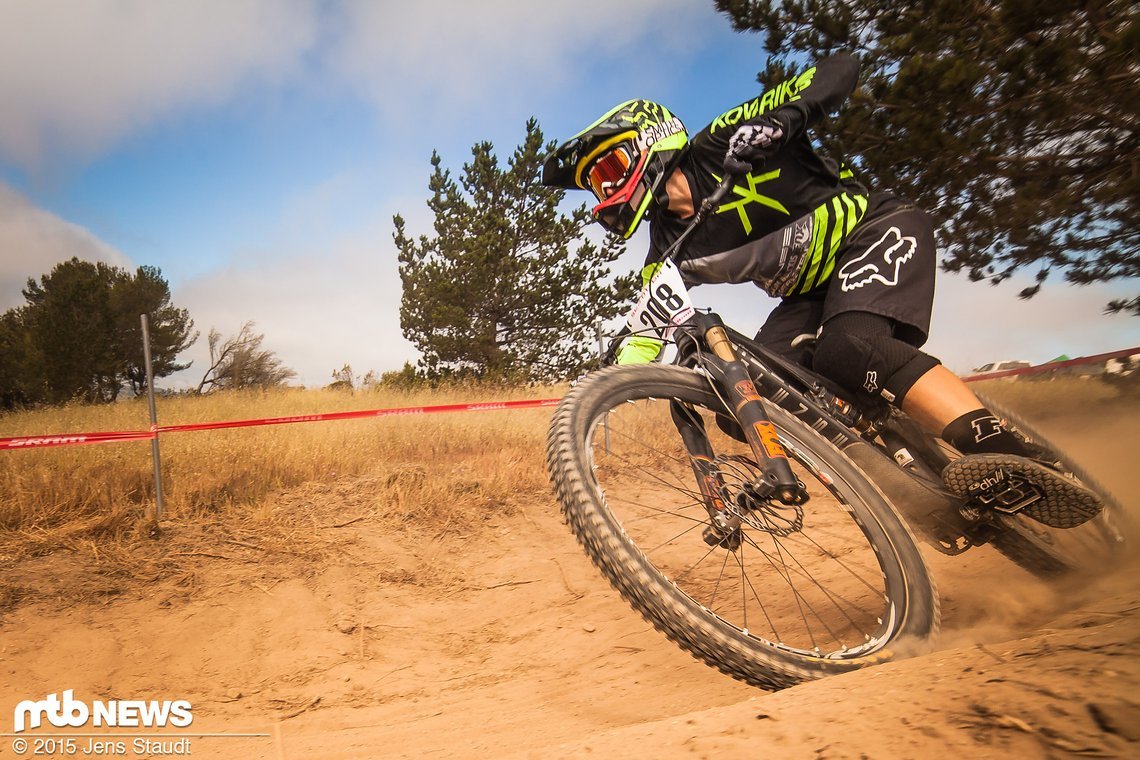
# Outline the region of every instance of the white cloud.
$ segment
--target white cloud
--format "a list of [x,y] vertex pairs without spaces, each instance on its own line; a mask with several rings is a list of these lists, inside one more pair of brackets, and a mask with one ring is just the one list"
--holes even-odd
[[[331,382],[331,372],[348,362],[359,372],[396,370],[406,361],[416,362],[416,351],[402,336],[399,324],[400,283],[388,212],[376,212],[373,223],[331,243],[311,230],[304,236],[286,222],[280,231],[281,239],[271,250],[247,251],[235,256],[232,265],[173,288],[172,302],[188,310],[202,336],[179,360],[194,362],[192,368],[159,384],[170,387],[196,386],[208,362],[207,333],[214,327],[227,337],[236,334],[243,323],[251,320],[265,337],[264,347],[274,351],[285,365],[299,372],[297,382],[318,387]],[[21,292],[28,278],[45,274],[57,263],[75,256],[86,261],[100,261],[129,269],[134,266],[126,256],[85,229],[38,208],[13,189],[0,184],[0,312],[23,303]],[[287,208],[314,210],[335,202],[341,186],[352,179],[338,176],[293,201]],[[418,227],[429,224],[428,213],[408,198],[398,199],[411,209],[408,221]]]
[[219,106],[240,95],[244,85],[348,87],[363,95],[381,114],[387,127],[419,128],[427,118],[450,117],[460,129],[466,114],[533,102],[537,93],[555,90],[570,77],[581,77],[618,51],[613,66],[635,70],[642,81],[650,74],[636,45],[651,43],[659,59],[695,46],[697,29],[685,21],[708,15],[708,9],[686,0],[590,0],[547,2],[428,0],[413,3],[352,0],[332,4],[311,0],[200,0],[196,2],[142,2],[46,0],[0,0],[0,71],[10,72],[0,79],[0,158],[35,174],[95,158],[131,134],[194,110]]
[[29,278],[37,278],[49,272],[54,265],[74,257],[93,262],[103,262],[125,268],[133,266],[127,257],[117,250],[101,241],[84,228],[66,221],[33,205],[17,191],[0,182],[0,312],[24,303],[21,291]]
[[237,263],[176,288],[172,298],[178,306],[188,309],[203,337],[180,358],[195,361],[192,368],[163,383],[172,386],[197,385],[208,363],[207,333],[214,327],[225,337],[236,334],[245,321],[255,321],[257,332],[265,335],[264,348],[274,351],[285,365],[299,372],[296,382],[314,388],[331,383],[331,373],[347,362],[361,375],[368,370],[384,371],[398,369],[405,361],[417,359],[414,349],[402,336],[399,324],[400,284],[390,230],[377,227],[357,231],[349,238],[323,245],[320,251],[307,250],[288,256],[245,254]]
[[132,131],[190,107],[226,102],[250,79],[277,80],[296,72],[302,53],[317,39],[314,4],[305,0],[201,0],[197,2],[119,2],[115,0],[35,0],[0,0],[0,71],[6,72],[0,81],[0,156],[32,172],[66,158],[90,159]]
[[[658,61],[692,46],[701,31],[685,21],[708,15],[708,8],[687,0],[590,0],[535,2],[504,0],[459,3],[454,0],[423,0],[413,3],[387,3],[353,0],[343,3],[341,35],[329,58],[330,66],[367,97],[389,119],[415,128],[429,119],[461,129],[469,113],[501,108],[506,103],[533,102],[537,93],[555,91],[572,76],[587,76],[605,56],[618,71],[625,67],[641,81],[647,76],[646,61],[634,44],[652,40]],[[606,77],[612,81],[616,72],[611,68]]]

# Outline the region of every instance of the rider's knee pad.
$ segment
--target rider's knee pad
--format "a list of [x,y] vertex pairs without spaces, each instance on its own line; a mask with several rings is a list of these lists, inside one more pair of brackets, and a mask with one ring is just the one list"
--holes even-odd
[[900,406],[907,392],[921,376],[939,364],[938,360],[903,341],[882,334],[862,335],[838,331],[829,331],[825,328],[816,348],[813,359],[813,369],[855,395],[858,399],[869,403],[883,399]]

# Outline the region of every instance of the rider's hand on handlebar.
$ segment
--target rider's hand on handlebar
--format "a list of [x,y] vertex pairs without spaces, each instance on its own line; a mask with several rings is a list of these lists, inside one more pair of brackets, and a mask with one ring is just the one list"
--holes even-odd
[[730,138],[723,165],[726,172],[735,175],[745,175],[756,166],[772,156],[782,147],[781,141],[785,133],[782,125],[774,119],[764,116],[760,116],[755,119],[754,123],[742,126]]
[[602,366],[638,364],[652,362],[659,354],[663,345],[660,340],[642,335],[632,335],[627,325],[615,336],[602,360]]
[[616,354],[616,363],[620,365],[645,364],[652,362],[660,355],[664,342],[651,337],[634,335],[625,339]]

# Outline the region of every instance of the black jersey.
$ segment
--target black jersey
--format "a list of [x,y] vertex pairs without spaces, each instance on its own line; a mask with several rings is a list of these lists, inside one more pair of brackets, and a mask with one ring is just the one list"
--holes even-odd
[[[830,57],[753,99],[723,113],[691,140],[678,166],[691,188],[695,206],[721,182],[724,158],[730,139],[738,127],[751,123],[762,114],[779,121],[784,128],[783,148],[763,166],[738,179],[727,197],[690,237],[677,264],[690,284],[753,282],[772,295],[783,296],[812,291],[826,282],[834,271],[837,251],[866,213],[868,205],[867,191],[833,161],[817,154],[806,132],[826,114],[837,110],[853,91],[857,79],[858,61],[845,54]],[[647,264],[656,263],[689,223],[661,207],[652,220]]]

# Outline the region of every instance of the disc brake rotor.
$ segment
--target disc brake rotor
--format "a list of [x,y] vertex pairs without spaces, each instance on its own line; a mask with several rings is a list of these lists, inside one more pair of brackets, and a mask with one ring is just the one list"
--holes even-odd
[[756,463],[744,457],[733,455],[722,455],[713,460],[731,497],[726,504],[726,509],[751,528],[782,537],[801,531],[803,526],[803,508],[797,505],[785,505],[760,496],[751,486],[761,478],[763,472]]

